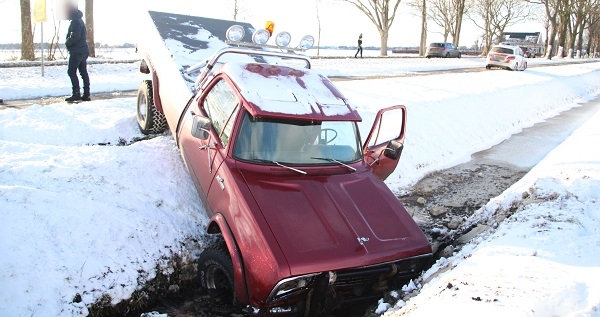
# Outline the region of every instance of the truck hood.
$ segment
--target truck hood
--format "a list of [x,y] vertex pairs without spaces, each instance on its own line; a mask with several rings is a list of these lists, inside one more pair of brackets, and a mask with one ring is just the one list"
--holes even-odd
[[430,244],[420,229],[402,205],[382,181],[369,171],[340,175],[318,176],[289,176],[281,177],[242,171],[247,184],[288,262],[292,275],[296,275],[364,266],[392,261],[432,252]]

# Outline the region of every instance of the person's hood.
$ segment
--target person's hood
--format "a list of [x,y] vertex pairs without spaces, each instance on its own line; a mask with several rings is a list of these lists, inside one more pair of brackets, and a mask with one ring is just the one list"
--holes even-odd
[[427,239],[399,201],[390,191],[384,183],[368,172],[321,177],[292,176],[284,177],[266,177],[262,175],[243,171],[245,180],[270,227],[289,264],[292,275],[370,265],[430,253],[431,249]]
[[69,20],[73,20],[82,18],[83,16],[83,12],[77,9],[72,9],[69,15]]

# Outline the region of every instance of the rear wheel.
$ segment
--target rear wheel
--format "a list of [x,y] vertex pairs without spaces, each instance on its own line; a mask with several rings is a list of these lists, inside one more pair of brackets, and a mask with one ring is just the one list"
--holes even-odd
[[448,54],[447,52],[444,57],[445,58],[449,58],[450,56],[449,52]]
[[486,69],[489,70],[491,69],[491,66],[490,65],[486,65]]
[[462,55],[461,54],[459,51],[458,56],[459,60],[460,59]]
[[137,101],[137,120],[140,131],[144,134],[158,134],[163,132],[166,130],[167,124],[164,114],[157,109],[154,103],[152,81],[148,80],[143,80],[138,90]]
[[234,293],[234,286],[233,265],[226,247],[225,243],[221,241],[215,246],[205,249],[198,258],[198,273],[200,285],[205,291],[216,291],[226,302],[236,304]]

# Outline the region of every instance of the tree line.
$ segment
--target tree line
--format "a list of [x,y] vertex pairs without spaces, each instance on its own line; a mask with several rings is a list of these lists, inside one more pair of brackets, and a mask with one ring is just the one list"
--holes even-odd
[[[482,32],[481,41],[481,49],[483,54],[487,53],[493,44],[500,44],[503,40],[505,31],[508,27],[525,21],[536,20],[544,23],[546,31],[546,57],[550,58],[557,54],[562,54],[563,49],[570,54],[577,51],[582,52],[584,48],[589,52],[600,52],[600,0],[407,0],[412,12],[421,17],[421,36],[419,53],[423,57],[427,44],[427,23],[433,23],[443,30],[444,41],[448,42],[448,38],[452,37],[452,43],[458,47],[464,18],[471,20]],[[381,55],[386,56],[390,29],[397,15],[401,0],[333,0],[351,4],[367,16],[377,29],[381,39]]]
[[[34,39],[33,38],[34,28],[32,24],[32,17],[31,0],[20,0],[21,33],[21,60],[34,60],[35,58]],[[93,0],[85,0],[85,17],[87,36],[87,41],[91,57],[95,57],[94,26]],[[54,19],[54,33],[49,48],[50,60],[54,55],[54,53],[61,43],[60,30],[60,23],[57,25]]]
[[[427,44],[428,23],[434,24],[442,30],[444,41],[451,42],[458,48],[464,19],[471,20],[481,31],[481,51],[485,55],[493,45],[503,41],[505,29],[518,23],[535,20],[545,25],[546,58],[559,54],[564,56],[563,52],[574,55],[577,51],[581,52],[585,49],[589,52],[600,52],[600,0],[405,0],[413,13],[421,18],[420,28],[421,34],[419,53],[424,56]],[[378,30],[380,37],[380,56],[387,56],[390,30],[398,14],[399,8],[402,0],[315,0],[319,31],[318,42],[321,34],[319,7],[319,1],[329,1],[350,4],[364,14]],[[22,39],[21,58],[25,60],[35,59],[34,50],[30,0],[21,0],[21,19]],[[95,56],[93,10],[93,0],[85,0],[85,15],[88,37],[88,44],[91,56]],[[233,19],[237,20],[240,13],[247,11],[240,4],[240,0],[233,0]],[[60,39],[59,28],[55,27],[53,41],[57,48]]]

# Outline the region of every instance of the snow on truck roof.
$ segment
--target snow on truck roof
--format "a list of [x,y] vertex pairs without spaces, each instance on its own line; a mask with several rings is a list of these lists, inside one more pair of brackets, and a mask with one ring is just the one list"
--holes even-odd
[[350,105],[328,78],[310,69],[298,69],[285,66],[257,63],[248,63],[231,62],[223,64],[219,72],[228,75],[237,86],[241,94],[248,104],[248,111],[255,117],[286,117],[296,119],[318,121],[363,121],[354,107]]

